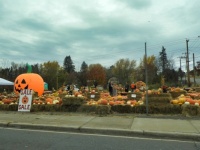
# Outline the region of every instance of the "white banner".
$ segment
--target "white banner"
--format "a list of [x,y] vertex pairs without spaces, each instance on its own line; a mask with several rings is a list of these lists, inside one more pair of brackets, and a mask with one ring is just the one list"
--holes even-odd
[[21,89],[19,103],[18,107],[18,111],[29,112],[30,112],[32,101],[32,90],[26,89],[22,90]]

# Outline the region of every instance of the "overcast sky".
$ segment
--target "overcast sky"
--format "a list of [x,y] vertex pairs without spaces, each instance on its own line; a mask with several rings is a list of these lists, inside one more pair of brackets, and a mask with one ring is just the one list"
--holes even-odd
[[[178,57],[185,56],[186,48],[186,39],[189,39],[189,48],[191,64],[192,66],[192,55],[194,52],[196,61],[200,60],[200,33],[200,0],[108,0],[0,0],[0,56],[1,66],[4,67],[11,62],[20,63],[27,63],[31,64],[42,63],[49,61],[58,61],[62,67],[65,56],[70,56],[75,65],[77,71],[84,60],[89,65],[99,63],[106,67],[113,65],[118,60],[122,58],[127,58],[138,61],[144,56],[144,43],[147,42],[147,55],[158,55],[164,45],[168,58],[173,58],[178,68],[180,64]],[[185,60],[182,58],[182,65],[185,66]]]

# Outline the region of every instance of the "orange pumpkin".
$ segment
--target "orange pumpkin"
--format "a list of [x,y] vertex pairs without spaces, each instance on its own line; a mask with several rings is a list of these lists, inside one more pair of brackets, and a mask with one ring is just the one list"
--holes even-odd
[[76,98],[79,94],[79,92],[75,92],[74,95]]
[[109,102],[105,99],[102,99],[98,101],[98,104],[103,105],[107,105],[108,103]]
[[1,101],[5,104],[9,104],[13,102],[12,100],[8,99],[4,99]]
[[113,101],[109,101],[109,105],[112,106],[116,103]]
[[115,105],[124,105],[125,101],[115,101]]
[[53,99],[49,97],[47,98],[45,99],[47,100],[45,100],[47,104],[53,104]]
[[188,102],[192,105],[193,105],[197,102],[196,101],[190,98],[186,98],[186,102]]
[[33,73],[24,73],[26,74],[22,74],[18,76],[15,80],[14,85],[14,92],[16,93],[20,93],[21,90],[25,89],[29,89],[34,91],[38,93],[39,96],[43,94],[44,90],[44,82],[41,76],[37,74]]

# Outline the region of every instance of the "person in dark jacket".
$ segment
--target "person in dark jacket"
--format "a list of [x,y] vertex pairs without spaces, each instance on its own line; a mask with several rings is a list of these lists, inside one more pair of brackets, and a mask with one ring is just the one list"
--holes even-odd
[[113,82],[109,81],[108,86],[110,95],[113,96],[113,88],[112,83]]
[[125,92],[129,92],[129,84],[130,83],[126,82],[125,87]]

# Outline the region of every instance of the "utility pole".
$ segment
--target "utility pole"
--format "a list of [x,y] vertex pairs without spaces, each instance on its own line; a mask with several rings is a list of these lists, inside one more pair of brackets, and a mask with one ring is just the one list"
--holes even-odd
[[194,84],[196,87],[195,74],[195,61],[194,52],[193,54],[193,68],[194,78],[193,76],[194,80]]
[[190,80],[189,66],[189,58],[188,45],[189,40],[187,38],[186,41],[186,59],[187,71],[187,75],[188,87],[190,87],[190,83],[191,85]]
[[146,41],[145,44],[145,75],[146,89],[146,113],[148,116],[148,80],[147,75],[148,77],[147,68],[147,54]]

